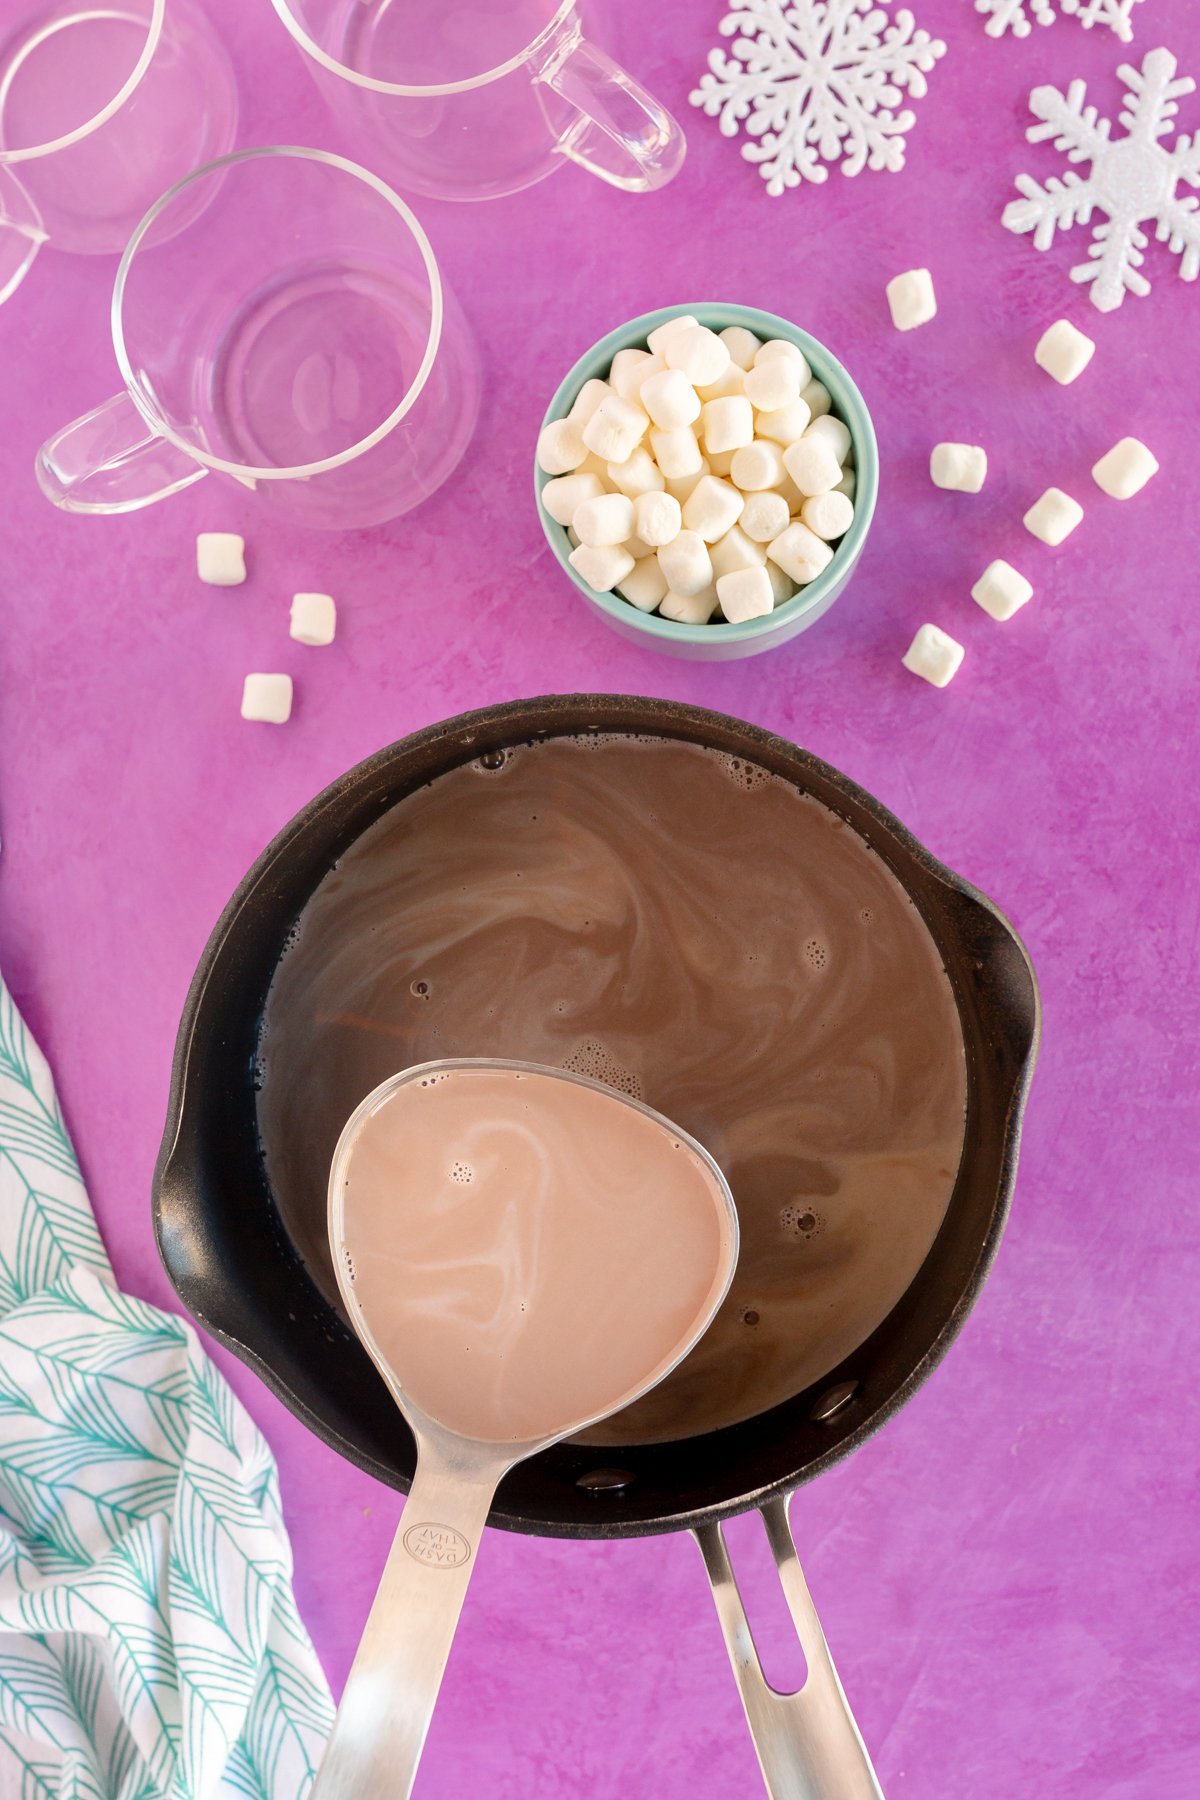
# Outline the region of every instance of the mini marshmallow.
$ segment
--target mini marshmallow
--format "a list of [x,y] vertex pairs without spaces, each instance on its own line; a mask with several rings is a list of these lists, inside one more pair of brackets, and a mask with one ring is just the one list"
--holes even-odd
[[581,544],[571,552],[568,560],[571,565],[594,591],[602,593],[611,589],[628,576],[635,566],[635,558],[621,546],[588,546]]
[[733,458],[737,451],[733,450],[722,452],[715,452],[706,458],[709,466],[709,470],[712,474],[728,478],[731,473]]
[[932,483],[941,489],[975,494],[981,491],[986,478],[988,464],[986,451],[982,447],[945,441],[935,446],[931,454],[930,471]]
[[710,584],[697,594],[685,596],[669,590],[660,603],[659,610],[661,616],[677,622],[694,625],[707,624],[718,606],[718,598],[715,586]]
[[1045,332],[1037,344],[1034,354],[1036,363],[1061,385],[1070,385],[1084,372],[1095,354],[1096,343],[1068,321],[1061,318]]
[[609,373],[609,384],[623,399],[636,403],[642,382],[658,370],[665,369],[665,363],[660,356],[653,356],[647,351],[635,347],[619,350],[614,357]]
[[905,668],[937,687],[942,688],[948,685],[962,663],[965,653],[964,647],[933,624],[925,624],[920,627],[902,661]]
[[700,480],[683,506],[682,513],[684,527],[699,534],[707,543],[714,543],[737,523],[745,503],[743,494],[730,482],[709,474]]
[[667,340],[663,353],[668,367],[681,371],[695,387],[719,381],[731,361],[729,350],[717,334],[702,326],[693,323],[685,329],[672,334]]
[[582,429],[582,444],[608,462],[624,462],[638,445],[649,425],[649,419],[643,410],[614,391],[604,398],[591,418]]
[[839,539],[849,530],[854,518],[854,508],[850,499],[835,489],[820,495],[806,498],[800,510],[800,517],[803,523],[819,537],[829,542]]
[[804,355],[796,345],[789,340],[771,339],[762,344],[754,359],[756,367],[775,359],[785,359],[793,365],[799,378],[799,386],[802,391],[811,379],[811,370]]
[[680,503],[670,494],[663,492],[648,492],[638,497],[634,504],[634,531],[647,545],[656,548],[670,544],[679,533],[683,523]]
[[666,430],[693,424],[700,416],[701,402],[690,382],[681,372],[668,368],[650,375],[643,383],[639,392],[640,404],[648,414],[654,426]]
[[829,413],[832,407],[832,398],[826,386],[815,378],[802,390],[801,399],[808,406],[811,415],[814,419]]
[[653,554],[656,547],[647,543],[637,535],[636,530],[623,543],[622,547],[633,557],[635,562],[641,561]]
[[586,457],[574,473],[581,474],[595,474],[599,479],[603,487],[607,487],[609,483],[608,469],[609,465],[607,461],[589,450]]
[[806,585],[820,575],[833,559],[834,553],[830,546],[800,521],[793,521],[768,547],[768,556],[789,576],[800,585]]
[[697,325],[698,321],[691,315],[682,314],[673,316],[649,334],[647,340],[650,353],[665,355],[666,344],[672,336],[681,331]]
[[792,597],[797,591],[797,584],[775,563],[769,560],[764,565],[771,584],[774,606],[778,607]]
[[731,326],[723,330],[719,335],[729,352],[733,363],[744,372],[753,366],[757,353],[762,346],[761,341],[752,330],[739,326]]
[[667,482],[699,473],[702,458],[695,432],[686,424],[669,430],[652,429],[650,433],[651,448],[659,467]]
[[802,387],[807,384],[800,380],[801,370],[794,359],[784,356],[774,356],[758,363],[746,374],[744,389],[746,396],[757,411],[770,412],[789,406],[799,399]]
[[650,613],[654,611],[667,592],[667,584],[656,556],[651,554],[636,562],[631,572],[616,585],[616,590],[639,611]]
[[841,465],[853,460],[853,443],[850,431],[844,422],[830,413],[813,418],[806,435],[821,439],[827,443]]
[[795,485],[805,497],[826,493],[835,488],[842,477],[841,465],[828,444],[821,439],[805,436],[788,446],[783,452],[784,467]]
[[1033,585],[1006,561],[998,559],[991,563],[971,590],[972,598],[994,619],[1002,622],[1009,619],[1033,597]]
[[736,451],[730,473],[734,484],[744,492],[758,491],[776,487],[785,474],[784,453],[776,443],[756,439],[752,444]]
[[[552,477],[575,471],[584,460],[589,447],[597,447],[585,442],[583,435],[584,427],[569,419],[558,419],[546,425],[539,436],[537,444],[537,461],[540,468]],[[591,427],[596,415],[586,428]]]
[[928,269],[923,268],[908,271],[887,282],[886,293],[893,323],[897,330],[908,331],[929,322],[937,315],[937,303],[932,277]]
[[231,533],[207,532],[198,534],[196,541],[197,572],[200,580],[206,584],[226,587],[240,585],[246,580],[245,549],[243,536]]
[[773,490],[754,491],[747,497],[738,522],[741,531],[755,543],[766,544],[778,537],[787,527],[790,515],[788,503],[781,494]]
[[635,500],[643,493],[662,490],[665,485],[665,479],[647,448],[640,444],[624,462],[606,464],[607,479],[617,491]]
[[594,378],[586,381],[569,410],[567,417],[581,428],[593,415],[600,403],[612,390],[607,382]]
[[855,499],[857,482],[856,473],[853,468],[849,468],[844,471],[842,479],[834,491],[843,494],[852,501]]
[[278,673],[250,673],[244,677],[241,716],[246,720],[279,724],[286,723],[291,714],[293,699],[293,683],[290,675]]
[[684,528],[672,541],[657,552],[659,563],[670,589],[678,595],[689,596],[698,594],[713,582],[713,571],[707,545],[698,532]]
[[766,561],[766,548],[751,539],[741,530],[740,522],[709,548],[709,555],[715,578],[742,569],[763,565]]
[[595,548],[621,545],[635,529],[634,502],[623,494],[603,494],[584,501],[572,516],[571,524],[583,546]]
[[760,438],[770,440],[784,447],[802,437],[810,426],[811,414],[806,402],[800,397],[790,404],[774,411],[760,412],[756,415],[756,433]]
[[730,396],[710,400],[702,406],[701,424],[706,455],[710,456],[732,452],[750,444],[754,437],[754,416],[751,401],[747,397]]
[[1146,445],[1134,438],[1127,436],[1095,464],[1092,471],[1093,479],[1105,494],[1117,500],[1126,500],[1138,494],[1159,470],[1160,464]]
[[803,504],[805,498],[785,470],[780,481],[775,486],[775,490],[780,494],[787,504],[790,516],[798,514]]
[[297,593],[291,598],[289,634],[295,640],[305,645],[315,647],[327,646],[334,640],[336,628],[336,606],[332,596],[316,593]]
[[1084,517],[1084,510],[1075,500],[1057,488],[1051,486],[1024,516],[1024,524],[1030,533],[1051,547],[1057,547],[1075,530]]
[[604,485],[596,475],[577,472],[547,481],[541,491],[541,500],[549,516],[562,527],[570,525],[575,512],[584,502],[595,498],[604,492]]
[[715,382],[697,385],[696,390],[703,402],[731,396],[740,396],[744,395],[745,372],[731,361],[721,377]]
[[686,502],[698,481],[711,472],[711,466],[706,458],[701,456],[699,469],[685,477],[667,478],[665,485],[666,491],[682,505]]
[[774,608],[774,598],[770,578],[765,567],[756,566],[731,572],[718,578],[716,588],[721,609],[728,622],[738,623],[769,614]]

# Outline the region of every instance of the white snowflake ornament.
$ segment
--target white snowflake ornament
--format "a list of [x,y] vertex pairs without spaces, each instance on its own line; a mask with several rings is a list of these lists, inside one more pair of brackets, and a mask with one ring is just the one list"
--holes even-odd
[[1151,288],[1141,270],[1149,240],[1141,225],[1153,222],[1157,239],[1181,258],[1179,277],[1190,282],[1200,277],[1200,198],[1178,192],[1182,183],[1200,187],[1200,133],[1179,136],[1169,151],[1161,141],[1170,134],[1180,98],[1195,91],[1195,82],[1189,77],[1176,78],[1177,60],[1167,49],[1148,52],[1140,70],[1125,64],[1116,71],[1126,90],[1126,105],[1118,117],[1127,135],[1112,142],[1112,123],[1086,102],[1086,82],[1076,79],[1065,94],[1048,85],[1033,90],[1029,108],[1041,122],[1026,131],[1031,143],[1049,140],[1074,163],[1091,163],[1087,177],[1068,171],[1062,178],[1050,177],[1044,187],[1027,175],[1018,175],[1016,184],[1023,197],[1008,204],[1002,223],[1014,233],[1033,233],[1036,248],[1048,249],[1058,231],[1089,222],[1095,211],[1106,216],[1094,229],[1088,261],[1070,270],[1073,282],[1090,285],[1092,301],[1101,312],[1122,306],[1127,292],[1143,297]]
[[[1050,25],[1056,20],[1055,0],[975,0],[975,11],[988,17],[986,29],[989,36],[1001,37],[1010,29],[1015,37],[1022,38],[1029,35],[1034,25]],[[1128,42],[1132,39],[1131,14],[1141,0],[1056,0],[1061,14],[1072,17],[1087,30],[1098,24],[1108,26],[1121,41]]]
[[752,141],[742,144],[742,156],[757,165],[773,197],[806,181],[824,183],[832,163],[840,163],[844,175],[857,175],[864,167],[895,172],[904,167],[905,135],[915,122],[911,109],[895,110],[906,95],[919,100],[928,91],[925,77],[945,51],[946,45],[918,28],[908,7],[888,12],[893,0],[728,0],[731,9],[718,26],[723,37],[735,37],[728,54],[719,48],[709,54],[709,70],[688,98],[719,122],[721,133],[733,137],[742,123]]

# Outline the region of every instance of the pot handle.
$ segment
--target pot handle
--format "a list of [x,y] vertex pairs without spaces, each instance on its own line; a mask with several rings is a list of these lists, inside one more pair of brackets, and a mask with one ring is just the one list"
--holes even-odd
[[780,1580],[807,1663],[807,1679],[798,1691],[782,1695],[766,1683],[720,1524],[703,1525],[694,1531],[705,1563],[728,1653],[770,1800],[883,1800],[882,1792],[842,1688],[797,1556],[784,1497],[763,1504],[761,1514]]

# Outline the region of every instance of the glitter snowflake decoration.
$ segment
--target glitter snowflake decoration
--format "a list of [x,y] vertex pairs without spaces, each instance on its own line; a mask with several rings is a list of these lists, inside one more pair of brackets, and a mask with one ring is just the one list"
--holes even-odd
[[819,184],[828,178],[828,164],[840,162],[844,175],[856,175],[865,167],[896,172],[904,165],[905,136],[915,122],[912,110],[895,111],[906,95],[920,99],[927,91],[925,77],[947,46],[918,28],[908,7],[889,13],[890,0],[727,0],[731,8],[718,27],[723,36],[735,38],[727,53],[719,48],[709,54],[709,69],[689,100],[719,122],[722,134],[733,137],[742,123],[751,141],[742,144],[742,156],[757,165],[773,197],[805,180]]
[[993,37],[1001,37],[1010,29],[1015,37],[1027,37],[1035,25],[1050,25],[1059,14],[1072,17],[1088,30],[1096,25],[1108,26],[1123,43],[1132,40],[1132,11],[1142,0],[974,0],[976,11],[988,17],[986,32]]
[[1004,226],[1017,233],[1033,233],[1036,248],[1048,249],[1058,231],[1089,222],[1095,211],[1106,216],[1094,229],[1088,261],[1071,270],[1072,281],[1091,286],[1091,299],[1101,312],[1121,306],[1127,292],[1145,297],[1151,285],[1141,271],[1149,238],[1141,225],[1153,222],[1157,239],[1182,258],[1178,274],[1187,282],[1200,277],[1200,198],[1180,193],[1181,183],[1200,187],[1200,134],[1178,137],[1170,150],[1161,141],[1171,133],[1180,97],[1194,92],[1196,83],[1188,77],[1176,78],[1177,60],[1163,47],[1146,55],[1140,70],[1125,64],[1116,71],[1126,90],[1126,104],[1119,117],[1127,135],[1112,142],[1112,123],[1086,102],[1086,83],[1074,80],[1065,95],[1049,85],[1033,90],[1029,108],[1041,122],[1026,132],[1031,143],[1049,140],[1074,163],[1091,163],[1086,178],[1069,170],[1062,178],[1050,177],[1044,187],[1024,173],[1015,182],[1023,198],[1009,203],[1003,215]]

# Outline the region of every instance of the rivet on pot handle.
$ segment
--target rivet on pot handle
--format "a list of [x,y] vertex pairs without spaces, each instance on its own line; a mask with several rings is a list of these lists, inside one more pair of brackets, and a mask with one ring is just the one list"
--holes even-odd
[[799,1691],[782,1695],[769,1686],[764,1676],[720,1525],[705,1525],[694,1531],[704,1559],[732,1667],[770,1800],[883,1800],[882,1793],[835,1668],[797,1556],[784,1497],[765,1504],[760,1510],[784,1593],[807,1663],[807,1678]]
[[557,44],[552,55],[535,76],[581,114],[559,145],[560,152],[613,186],[628,192],[644,192],[665,186],[678,172],[686,152],[686,139],[678,122],[649,92],[608,55],[587,40],[577,28]]

